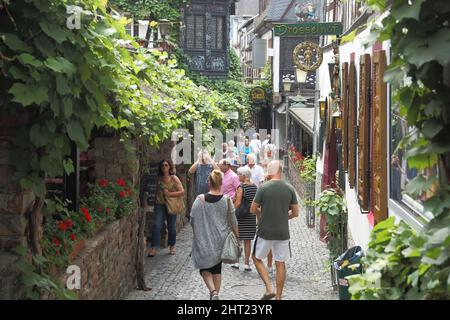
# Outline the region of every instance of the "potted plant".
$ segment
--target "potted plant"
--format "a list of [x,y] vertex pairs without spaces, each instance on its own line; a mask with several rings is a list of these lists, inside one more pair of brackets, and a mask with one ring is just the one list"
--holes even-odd
[[[57,274],[61,268],[65,267],[76,254],[84,248],[84,239],[82,235],[82,229],[80,224],[77,220],[77,214],[69,211],[67,207],[68,202],[64,202],[58,199],[46,201],[44,222],[43,229],[43,235],[41,243],[43,251],[43,255],[52,263],[50,273]],[[77,253],[73,253],[74,249]]]
[[114,188],[113,183],[105,179],[100,179],[97,184],[89,185],[89,196],[85,198],[81,201],[84,208],[88,210],[89,214],[91,214],[95,220],[96,231],[105,224],[107,224],[115,220],[115,214],[118,206],[117,199],[114,193]]
[[137,207],[136,199],[134,197],[135,192],[134,192],[132,187],[130,183],[122,179],[118,179],[113,186],[114,194],[116,197],[116,201],[118,205],[116,213],[116,218],[121,218],[130,215]]
[[314,183],[316,179],[316,157],[314,156],[310,156],[312,157],[307,157],[302,160],[302,163],[300,169],[300,177],[307,183]]

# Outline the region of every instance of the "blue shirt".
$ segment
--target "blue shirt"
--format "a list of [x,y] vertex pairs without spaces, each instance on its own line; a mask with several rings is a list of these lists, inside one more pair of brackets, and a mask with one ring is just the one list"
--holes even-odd
[[253,152],[253,150],[251,146],[250,145],[247,147],[244,145],[241,150],[241,151],[243,154],[242,158],[242,162],[243,164],[247,164],[248,163],[247,160],[247,155]]
[[195,174],[195,193],[194,198],[201,194],[207,193],[209,191],[208,184],[208,177],[212,171],[214,169],[213,168],[212,164],[198,164],[197,167]]

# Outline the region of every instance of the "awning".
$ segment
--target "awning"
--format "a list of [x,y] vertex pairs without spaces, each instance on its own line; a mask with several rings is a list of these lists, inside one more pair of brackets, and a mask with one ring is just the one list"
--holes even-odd
[[314,134],[313,130],[314,126],[314,118],[315,108],[301,107],[303,108],[289,108],[289,114],[301,127],[307,131],[312,135]]

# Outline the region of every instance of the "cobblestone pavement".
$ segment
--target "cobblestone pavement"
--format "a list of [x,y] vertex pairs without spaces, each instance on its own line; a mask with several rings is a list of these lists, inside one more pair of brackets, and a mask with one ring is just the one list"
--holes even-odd
[[[304,217],[300,212],[300,217],[290,220],[291,244],[292,256],[287,262],[287,276],[283,296],[284,300],[314,300],[337,299],[337,292],[332,290],[329,267],[327,267],[328,251],[325,244],[319,241],[317,228],[307,228]],[[168,254],[168,249],[160,249],[156,257],[146,259],[146,284],[153,289],[147,292],[134,290],[124,298],[128,300],[174,300],[178,299],[189,300],[202,300],[209,299],[209,293],[200,275],[198,270],[194,269],[190,258],[192,233],[192,228],[188,224],[177,234],[177,253],[173,256]],[[222,283],[220,298],[226,300],[259,300],[264,292],[264,285],[253,265],[251,272],[243,271],[242,265],[239,271],[234,269],[229,265],[224,264],[222,270]],[[275,289],[275,279],[272,275],[273,284]]]

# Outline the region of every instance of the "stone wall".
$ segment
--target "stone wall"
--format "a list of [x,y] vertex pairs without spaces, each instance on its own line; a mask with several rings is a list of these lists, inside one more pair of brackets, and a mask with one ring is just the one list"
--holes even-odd
[[100,232],[93,238],[86,241],[85,247],[78,256],[71,264],[80,267],[81,275],[81,288],[78,292],[78,299],[120,299],[136,286],[136,256],[138,232],[138,216],[137,211],[129,216],[116,221],[102,228]]
[[[81,276],[81,288],[77,293],[79,299],[116,299],[120,298],[136,286],[136,259],[138,247],[138,222],[140,209],[132,214],[103,227],[94,237],[85,241],[85,246],[70,264],[80,266]],[[21,119],[15,119],[11,116],[6,118],[0,114],[0,270],[0,299],[17,299],[20,291],[21,281],[16,264],[18,257],[14,252],[14,248],[19,244],[26,245],[28,218],[35,200],[34,195],[30,192],[21,191],[19,186],[13,182],[14,171],[11,156],[13,150],[12,141],[15,134],[14,128],[9,124],[19,124]],[[88,159],[95,161],[95,176],[97,180],[103,178],[113,181],[121,178],[131,182],[137,188],[140,182],[139,171],[139,164],[137,153],[142,151],[136,142],[136,154],[127,155],[124,145],[116,138],[94,138],[93,147],[88,154]],[[149,162],[158,162],[163,158],[170,159],[170,152],[173,145],[171,141],[167,141],[158,148],[149,149],[147,156]],[[185,166],[178,166],[177,172],[187,191]],[[148,217],[147,236],[152,227],[153,208],[146,208]],[[184,215],[178,215],[177,227],[179,231],[188,221]],[[60,278],[65,279],[68,275],[62,274]]]
[[[79,266],[81,271],[81,289],[78,293],[79,299],[117,299],[121,297],[136,285],[136,255],[138,248],[138,216],[139,208],[133,214],[116,221],[104,227],[94,238],[87,240],[84,249],[72,264]],[[138,145],[134,142],[135,152],[127,154],[124,144],[116,137],[109,138],[94,138],[93,147],[88,154],[89,159],[95,162],[95,180],[104,179],[114,182],[118,179],[123,179],[131,183],[136,188],[139,184],[139,161],[137,155]]]
[[21,191],[20,186],[15,182],[14,177],[15,171],[13,165],[14,159],[12,158],[13,146],[13,140],[16,134],[16,130],[15,126],[22,124],[28,120],[22,115],[13,115],[0,113],[0,299],[14,299],[18,298],[20,283],[20,274],[16,266],[18,255],[14,252],[14,248],[19,245],[26,245],[26,239],[27,217],[33,205],[35,198],[32,192],[28,191]]
[[[111,138],[95,138],[93,144],[93,149],[90,150],[88,157],[95,162],[95,176],[97,180],[102,179],[107,179],[111,181],[115,181],[120,178],[129,181],[135,186],[137,186],[139,182],[139,160],[135,154],[128,155],[124,146],[116,136]],[[134,142],[133,147],[138,151],[138,144]]]

